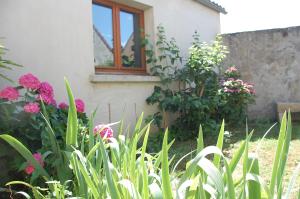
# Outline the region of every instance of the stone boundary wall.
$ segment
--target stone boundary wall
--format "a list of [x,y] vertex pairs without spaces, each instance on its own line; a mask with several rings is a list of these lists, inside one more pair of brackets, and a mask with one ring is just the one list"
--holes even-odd
[[249,106],[249,119],[261,118],[276,120],[276,102],[300,102],[300,26],[297,27],[293,27],[277,29],[264,30],[245,32],[226,34],[222,34],[224,43],[228,48],[230,52],[223,66],[235,65],[240,70],[243,79],[255,85],[256,95],[256,104]]

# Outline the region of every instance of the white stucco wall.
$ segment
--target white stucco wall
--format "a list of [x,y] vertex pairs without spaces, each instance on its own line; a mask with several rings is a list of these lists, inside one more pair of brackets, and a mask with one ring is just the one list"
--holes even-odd
[[[57,101],[67,101],[63,79],[64,75],[69,79],[75,96],[84,100],[87,106],[87,112],[90,113],[95,107],[99,106],[96,123],[109,122],[108,103],[111,108],[111,123],[125,117],[127,124],[135,122],[137,116],[144,110],[147,114],[155,111],[155,107],[146,106],[145,99],[151,94],[155,82],[121,82],[92,83],[89,78],[94,73],[93,54],[93,32],[91,6],[91,0],[0,0],[0,38],[5,37],[2,41],[9,50],[6,57],[25,67],[5,74],[14,79],[27,72],[31,72],[36,75],[42,80],[50,82],[54,87]],[[203,40],[211,41],[220,30],[219,13],[211,10],[192,0],[120,0],[117,1],[145,9],[145,28],[147,34],[155,35],[156,26],[162,24],[166,29],[168,37],[175,37],[183,53],[187,54],[187,50],[190,45],[194,31],[198,30]],[[0,90],[8,83],[0,80]]]

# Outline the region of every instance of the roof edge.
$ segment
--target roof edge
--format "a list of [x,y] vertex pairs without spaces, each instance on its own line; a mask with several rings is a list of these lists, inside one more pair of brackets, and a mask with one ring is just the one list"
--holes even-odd
[[220,5],[210,0],[195,0],[196,2],[200,3],[205,6],[214,10],[220,13],[227,14],[227,11]]

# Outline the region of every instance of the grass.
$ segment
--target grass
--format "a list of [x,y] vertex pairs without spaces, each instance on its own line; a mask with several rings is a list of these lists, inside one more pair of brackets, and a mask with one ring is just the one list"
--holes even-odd
[[[279,129],[279,124],[277,124],[271,129],[269,134],[263,139],[262,138],[267,130],[274,124],[270,122],[259,121],[249,124],[249,130],[255,129],[252,139],[249,144],[249,152],[258,154],[260,174],[264,180],[268,183],[270,182],[272,167],[274,160],[274,156],[276,151],[277,141]],[[300,122],[294,122],[293,125],[292,139],[288,158],[286,168],[284,179],[284,187],[286,187],[289,180],[292,176],[293,172],[300,160]],[[224,154],[229,158],[231,158],[233,153],[245,138],[245,126],[240,128],[226,129],[228,133],[226,137],[223,149]],[[189,140],[182,142],[175,142],[173,146],[170,151],[171,155],[176,155],[176,159],[180,158],[185,154],[191,151],[196,149],[196,140]],[[215,145],[217,140],[217,136],[206,136],[204,141],[206,146],[211,145]],[[239,164],[233,175],[237,178],[242,175],[242,164]],[[178,168],[183,170],[186,162],[191,158],[187,157],[186,160],[181,163]],[[298,179],[296,187],[299,188],[300,184],[300,179]],[[293,191],[296,193],[297,189]],[[256,147],[260,145],[260,148]]]

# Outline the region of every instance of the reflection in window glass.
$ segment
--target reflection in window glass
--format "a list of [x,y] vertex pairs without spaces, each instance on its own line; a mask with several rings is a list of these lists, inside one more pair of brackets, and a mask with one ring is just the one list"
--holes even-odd
[[120,31],[121,39],[122,65],[125,67],[141,67],[141,43],[139,25],[139,18],[136,14],[123,11],[120,11]]
[[113,28],[112,9],[108,7],[102,6],[97,4],[93,4],[93,28],[94,50],[94,60],[95,66],[114,66],[113,44]]

